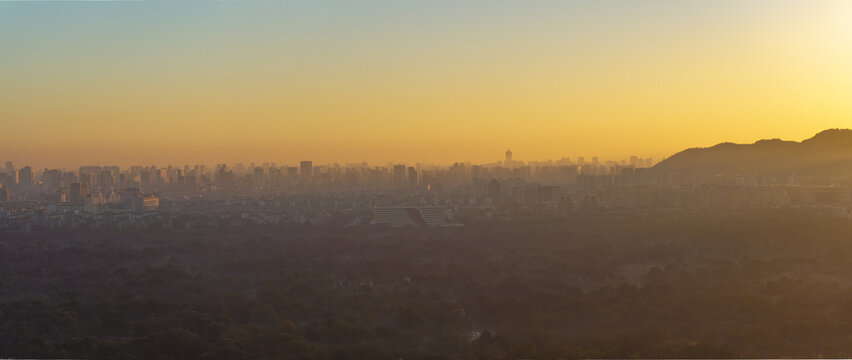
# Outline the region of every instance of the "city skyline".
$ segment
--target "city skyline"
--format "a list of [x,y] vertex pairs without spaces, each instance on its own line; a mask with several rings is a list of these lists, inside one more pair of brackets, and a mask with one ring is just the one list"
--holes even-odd
[[174,164],[258,161],[295,162],[308,157],[317,162],[486,162],[510,146],[527,160],[596,155],[602,158],[622,157],[635,151],[658,158],[692,146],[708,146],[727,141],[747,143],[766,137],[798,140],[825,128],[847,128],[852,122],[852,24],[852,2],[792,2],[636,3],[608,1],[588,3],[540,2],[532,6],[498,2],[486,7],[470,2],[389,3],[282,2],[230,3],[51,3],[17,2],[0,4],[0,47],[11,50],[0,54],[0,118],[4,119],[0,152],[5,159],[37,166],[77,166],[73,159],[88,159],[99,164],[132,163]]
[[472,161],[453,161],[445,163],[422,161],[386,161],[380,162],[358,161],[345,162],[341,161],[329,161],[301,160],[278,162],[280,161],[216,161],[209,163],[195,162],[173,163],[136,163],[125,161],[121,161],[110,163],[103,163],[87,160],[74,160],[74,164],[67,166],[57,166],[48,164],[44,166],[28,161],[19,161],[0,159],[5,164],[13,164],[17,167],[29,167],[34,170],[51,169],[73,170],[84,167],[93,166],[111,167],[116,166],[124,169],[134,167],[168,167],[203,166],[212,169],[220,165],[225,165],[229,167],[242,167],[245,171],[249,171],[255,166],[260,167],[272,165],[279,167],[302,167],[304,162],[311,163],[314,167],[345,166],[360,166],[365,164],[369,167],[391,167],[395,165],[413,165],[429,168],[438,168],[447,167],[456,164],[465,164],[489,166],[504,166],[513,167],[531,165],[538,165],[562,163],[569,163],[578,165],[587,164],[598,164],[603,165],[607,163],[624,165],[632,160],[642,160],[644,165],[648,161],[656,163],[665,159],[667,157],[642,156],[634,155],[618,157],[614,159],[580,155],[549,159],[508,159],[495,157],[490,160],[480,162]]
[[[171,166],[200,165],[212,168],[218,165],[223,164],[230,166],[256,164],[276,164],[280,166],[298,166],[305,161],[312,162],[317,166],[328,166],[339,165],[344,166],[366,164],[370,166],[391,166],[395,164],[421,165],[427,167],[445,167],[457,163],[467,164],[496,165],[503,164],[505,159],[512,163],[513,146],[503,148],[502,158],[494,154],[489,158],[479,161],[475,161],[467,159],[457,159],[444,162],[424,160],[420,161],[392,160],[370,161],[363,160],[347,161],[336,159],[318,159],[310,156],[294,158],[283,161],[272,160],[267,157],[259,160],[247,160],[238,156],[233,156],[221,158],[207,162],[189,160],[182,162],[141,162],[127,158],[114,158],[119,160],[108,162],[97,161],[97,155],[92,159],[70,159],[64,163],[55,161],[43,163],[26,160],[19,160],[8,156],[0,161],[16,163],[20,166],[29,166],[35,169],[74,169],[87,166],[119,166],[123,168],[134,166]],[[694,148],[705,148],[724,143],[748,144],[763,140],[777,139],[797,142],[811,138],[807,137],[799,139],[790,139],[772,138],[764,136],[742,143],[725,140],[711,144],[689,146],[670,153],[658,155],[637,151],[630,154],[612,157],[603,157],[592,154],[575,154],[543,159],[531,159],[523,158],[524,152],[520,153],[521,158],[514,156],[514,162],[518,164],[528,163],[537,164],[552,162],[569,162],[578,164],[587,163],[592,163],[594,158],[599,164],[610,163],[616,163],[623,164],[633,158],[648,160],[655,164],[682,151]]]

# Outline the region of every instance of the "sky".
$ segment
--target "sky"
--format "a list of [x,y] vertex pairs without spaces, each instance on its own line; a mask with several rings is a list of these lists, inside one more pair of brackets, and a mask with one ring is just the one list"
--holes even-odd
[[267,162],[294,164],[301,159],[324,163],[497,161],[509,147],[520,161],[584,156],[618,160],[632,155],[660,158],[690,147],[709,146],[726,141],[748,143],[765,138],[803,140],[827,128],[852,128],[852,1],[418,1],[378,1],[130,2],[0,2],[0,160],[43,167],[71,167],[87,164],[140,164],[165,165]]

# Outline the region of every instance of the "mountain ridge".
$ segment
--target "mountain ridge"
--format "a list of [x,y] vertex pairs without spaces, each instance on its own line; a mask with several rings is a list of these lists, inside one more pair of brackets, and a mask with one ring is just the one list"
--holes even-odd
[[784,175],[795,174],[805,176],[840,177],[852,175],[852,129],[835,128],[822,131],[811,137],[800,142],[777,139],[763,139],[750,144],[738,144],[730,142],[723,142],[710,147],[697,147],[684,150],[670,157],[651,168],[652,172],[660,174],[675,173],[698,175]]

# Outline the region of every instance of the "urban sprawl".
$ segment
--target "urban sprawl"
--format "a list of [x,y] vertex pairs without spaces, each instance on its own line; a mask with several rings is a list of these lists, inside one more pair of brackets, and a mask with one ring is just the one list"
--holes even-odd
[[274,163],[206,166],[155,167],[82,166],[78,170],[18,168],[10,161],[0,171],[0,231],[27,231],[49,227],[93,228],[239,226],[249,224],[336,224],[342,226],[389,226],[452,227],[474,222],[537,218],[554,218],[587,214],[620,212],[792,208],[815,211],[834,216],[850,217],[852,194],[847,179],[799,178],[793,173],[786,176],[697,176],[653,171],[653,159],[633,156],[628,160],[600,162],[597,158],[566,158],[551,161],[529,162],[514,160],[511,151],[506,151],[505,160],[487,164],[456,163],[450,166],[392,164],[371,167],[366,163],[339,165],[315,165],[310,161],[301,161],[298,166],[279,166]]

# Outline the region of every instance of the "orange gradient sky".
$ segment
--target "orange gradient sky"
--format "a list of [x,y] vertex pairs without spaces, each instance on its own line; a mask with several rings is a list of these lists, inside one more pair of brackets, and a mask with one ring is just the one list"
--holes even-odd
[[520,161],[582,156],[617,160],[632,155],[661,157],[692,146],[709,146],[722,141],[751,142],[762,138],[805,139],[826,128],[852,128],[852,1],[709,1],[587,2],[539,1],[317,2],[123,3],[0,3],[0,160],[45,167],[70,167],[86,164],[205,164],[264,161],[289,164],[308,158],[318,163],[495,161],[510,146]]

